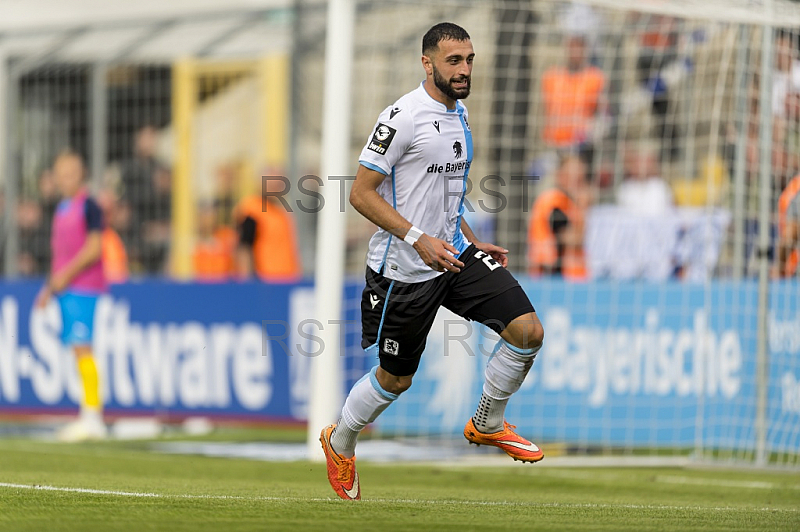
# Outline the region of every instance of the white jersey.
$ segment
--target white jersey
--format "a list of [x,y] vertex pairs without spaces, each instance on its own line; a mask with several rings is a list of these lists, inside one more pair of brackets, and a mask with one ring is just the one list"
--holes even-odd
[[[387,176],[377,189],[378,193],[406,219],[426,234],[447,241],[461,253],[470,245],[460,228],[464,210],[464,198],[467,178],[473,155],[473,145],[466,107],[458,100],[455,110],[448,110],[445,105],[433,99],[420,84],[418,88],[406,94],[382,112],[359,158],[359,164]],[[443,274],[426,265],[412,246],[380,228],[370,240],[367,263],[370,268],[390,279],[410,283],[422,282]]]

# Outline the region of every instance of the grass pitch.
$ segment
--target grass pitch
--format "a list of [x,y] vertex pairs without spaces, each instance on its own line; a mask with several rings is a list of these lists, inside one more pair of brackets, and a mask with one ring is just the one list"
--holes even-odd
[[0,439],[0,531],[31,530],[163,530],[176,531],[233,530],[461,530],[722,530],[800,530],[800,474],[708,469],[646,468],[557,468],[517,463],[510,467],[489,467],[359,464],[363,501],[356,503],[337,500],[327,483],[324,464],[300,462],[280,463],[161,454],[148,451],[147,444],[115,442],[71,445]]

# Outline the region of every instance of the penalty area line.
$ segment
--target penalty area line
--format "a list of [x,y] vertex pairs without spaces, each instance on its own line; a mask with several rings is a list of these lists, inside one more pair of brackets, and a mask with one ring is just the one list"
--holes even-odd
[[[420,504],[438,506],[450,505],[549,508],[598,509],[616,509],[688,511],[739,512],[780,512],[797,513],[799,510],[792,508],[746,507],[717,507],[662,505],[593,503],[574,503],[544,502],[540,503],[527,501],[514,502],[510,501],[437,500],[421,499],[398,499],[377,498],[373,499],[362,499],[359,504],[371,503],[388,504]],[[150,492],[137,492],[43,485],[38,485],[0,482],[0,488],[72,493],[124,497],[162,499],[232,500],[275,502],[324,502],[345,503],[341,499],[316,497],[283,497],[194,494],[165,494]]]

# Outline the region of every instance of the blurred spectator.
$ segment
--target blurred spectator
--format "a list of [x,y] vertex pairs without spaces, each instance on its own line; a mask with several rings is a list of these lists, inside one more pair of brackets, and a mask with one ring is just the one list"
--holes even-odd
[[[758,181],[761,146],[759,137],[760,129],[758,90],[754,85],[750,90],[750,109],[745,126],[744,157],[745,161],[744,170],[747,187],[755,187]],[[782,189],[785,185],[783,175],[791,163],[791,159],[783,146],[784,132],[782,126],[777,119],[773,125],[772,166],[776,190]],[[732,178],[736,175],[736,154],[738,138],[737,125],[731,122],[727,125],[724,153],[728,175]],[[756,200],[756,196],[750,196],[752,202]],[[748,208],[757,209],[755,204]]]
[[800,261],[800,174],[797,174],[789,183],[780,196],[778,205],[779,233],[777,276],[786,277],[791,277],[797,274]]
[[587,166],[577,155],[568,155],[562,159],[557,170],[555,187],[542,192],[534,203],[528,234],[530,272],[535,275],[558,275],[570,280],[585,280],[587,276],[584,254],[584,219],[588,208],[592,201],[591,190],[587,181]]
[[[775,190],[785,189],[790,178],[800,171],[800,62],[797,50],[800,34],[793,34],[787,30],[780,30],[776,38],[776,44],[771,102],[763,102],[771,107],[773,118],[771,153],[773,181]],[[747,117],[745,152],[747,186],[752,186],[758,179],[761,148],[759,134],[761,100],[760,95],[760,76],[755,74],[748,89],[748,101],[749,113]],[[727,126],[725,152],[730,175],[734,176],[738,128],[733,122]]]
[[58,194],[50,170],[46,169],[40,174],[37,184],[40,199],[22,199],[17,206],[17,227],[19,231],[19,248],[18,265],[19,273],[24,276],[31,276],[44,274],[49,267],[50,255],[50,236],[52,220],[58,200]]
[[559,22],[562,32],[568,35],[581,35],[585,37],[593,64],[598,64],[594,61],[596,54],[601,30],[604,22],[601,14],[591,6],[583,2],[577,2],[573,1],[563,7],[559,17]]
[[47,168],[41,173],[37,182],[37,187],[39,195],[39,199],[45,211],[53,211],[48,215],[52,218],[59,202],[60,197],[51,168]]
[[111,190],[103,190],[97,196],[98,203],[103,212],[103,216],[106,223],[101,238],[104,275],[108,283],[113,284],[128,282],[129,277],[128,255],[122,239],[116,230],[113,222],[119,218],[117,214],[117,198]]
[[773,173],[777,189],[784,189],[790,178],[800,171],[800,60],[798,60],[797,45],[800,34],[793,34],[786,30],[781,30],[776,38],[775,69],[773,73],[772,98],[772,110],[774,119],[773,134]]
[[171,173],[165,167],[160,167],[155,172],[153,177],[154,193],[152,201],[152,216],[143,226],[143,231],[145,258],[144,266],[146,271],[153,272],[162,272],[166,266],[166,260],[168,255],[171,236],[171,212],[172,196],[171,192],[172,178]]
[[31,240],[24,244],[29,247],[38,266],[37,273],[44,273],[49,269],[51,249],[50,243],[53,219],[60,197],[51,169],[47,168],[40,175],[37,182],[39,197],[38,201],[41,215],[41,220],[36,230],[31,236]]
[[229,280],[236,272],[234,257],[238,239],[236,233],[232,228],[219,224],[217,215],[214,206],[210,204],[205,204],[200,207],[197,220],[198,230],[198,237],[193,254],[194,275],[198,281],[215,282]]
[[552,67],[544,73],[542,81],[542,93],[545,114],[544,141],[550,148],[579,148],[587,163],[591,161],[592,152],[593,130],[597,122],[596,118],[601,110],[601,96],[605,83],[604,74],[597,68],[588,64],[586,38],[580,34],[568,37],[566,48],[568,53],[566,67],[558,66]]
[[773,127],[772,150],[772,172],[775,191],[786,187],[789,181],[800,169],[800,123],[775,116]]
[[[773,115],[771,154],[771,163],[774,190],[781,190],[787,186],[788,180],[800,170],[800,118],[788,120],[781,116]],[[744,149],[745,155],[745,176],[748,188],[756,185],[760,173],[760,157],[761,153],[760,132],[760,119],[759,115],[761,103],[759,99],[758,80],[749,88],[749,105],[750,111],[747,119]],[[737,138],[737,126],[729,123],[724,150],[728,171],[732,178],[735,174],[735,169]],[[750,196],[752,201],[756,201],[755,196]],[[754,203],[750,208],[757,209]]]
[[41,173],[37,183],[40,205],[42,209],[43,224],[46,228],[46,243],[45,247],[48,255],[46,263],[49,264],[50,260],[49,253],[50,243],[50,234],[52,223],[60,197],[51,169],[48,168]]
[[625,167],[626,177],[617,190],[617,203],[631,212],[641,214],[660,215],[671,209],[674,203],[672,192],[669,186],[660,174],[658,159],[653,149],[641,146],[627,149],[625,155]]
[[171,211],[171,179],[169,171],[155,156],[157,137],[157,130],[151,126],[145,126],[138,131],[135,138],[134,157],[122,163],[121,167],[123,194],[122,200],[132,208],[132,227],[136,229],[125,236],[132,260],[139,262],[146,273],[157,273],[162,271],[165,265],[170,235]]
[[639,56],[637,60],[637,70],[639,82],[652,96],[652,111],[656,124],[653,134],[662,141],[662,156],[674,160],[678,154],[679,142],[679,131],[674,119],[670,119],[669,114],[675,115],[674,103],[670,97],[670,90],[664,73],[679,61],[677,20],[670,16],[638,14],[635,17],[644,17],[644,30],[639,37]]
[[216,212],[216,222],[229,227],[233,225],[233,215],[236,204],[236,196],[237,166],[234,162],[220,166],[217,170],[216,175],[216,192],[213,205]]
[[48,245],[43,243],[42,238],[47,232],[43,225],[43,218],[42,209],[38,201],[30,199],[22,199],[17,206],[17,225],[19,232],[19,255],[17,261],[18,273],[23,276],[32,276],[44,274],[49,266],[45,261],[49,255],[46,249]]
[[800,61],[797,56],[797,44],[800,34],[794,35],[789,31],[781,30],[778,34],[776,41],[775,60],[775,69],[773,73],[772,88],[772,106],[773,114],[777,116],[798,118],[800,100]]
[[237,254],[237,265],[240,276],[248,277],[255,273],[261,280],[282,282],[300,279],[302,269],[298,249],[294,221],[291,214],[275,196],[266,194],[281,194],[284,190],[284,184],[279,178],[265,179],[262,192],[244,198],[236,208],[236,218],[239,235],[239,244]]

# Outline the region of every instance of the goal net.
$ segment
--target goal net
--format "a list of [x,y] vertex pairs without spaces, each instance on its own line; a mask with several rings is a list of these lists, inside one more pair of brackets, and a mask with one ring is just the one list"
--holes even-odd
[[[780,278],[780,198],[800,168],[800,7],[795,3],[623,1],[392,2],[361,4],[356,16],[350,153],[353,164],[380,111],[417,85],[424,76],[419,62],[421,37],[435,21],[450,20],[469,30],[476,52],[471,95],[467,101],[475,145],[467,219],[480,238],[509,248],[510,269],[519,277],[545,327],[545,344],[523,388],[510,401],[505,417],[552,454],[564,452],[674,455],[799,465],[800,437],[800,285],[797,278]],[[485,365],[498,336],[440,309],[413,386],[373,425],[374,436],[446,440],[458,438],[480,395]],[[589,280],[575,283],[559,276],[538,276],[529,228],[534,203],[540,192],[555,185],[560,160],[567,153],[583,160],[593,200],[586,216],[584,243]],[[320,127],[321,92],[302,85],[297,93],[296,175],[315,169]],[[366,242],[374,228],[356,213],[348,213],[347,286],[362,286]],[[324,69],[320,45],[307,37],[296,58],[297,76],[305,85]],[[357,321],[347,328],[346,353],[363,361],[349,366],[351,383],[377,362],[361,350]],[[344,302],[348,315],[358,316],[360,290]]]

